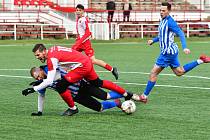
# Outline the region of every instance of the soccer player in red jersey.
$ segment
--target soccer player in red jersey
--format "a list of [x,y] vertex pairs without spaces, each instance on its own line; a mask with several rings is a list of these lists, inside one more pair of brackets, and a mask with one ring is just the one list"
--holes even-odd
[[79,3],[76,7],[76,14],[77,16],[76,23],[77,37],[76,42],[72,47],[72,49],[76,50],[80,52],[84,51],[87,56],[92,60],[92,63],[97,65],[103,67],[109,71],[111,71],[114,76],[115,76],[116,80],[118,79],[118,72],[116,67],[113,67],[108,64],[102,60],[96,59],[94,55],[94,51],[91,45],[90,38],[91,38],[91,34],[90,30],[88,26],[89,21],[88,20],[85,16],[84,18],[84,6],[80,4]]
[[89,81],[90,84],[95,86],[104,88],[118,92],[118,93],[123,95],[125,98],[129,99],[131,98],[138,101],[139,99],[138,95],[134,94],[127,93],[126,90],[110,81],[106,80],[101,80],[96,73],[93,66],[92,62],[88,56],[84,55],[81,53],[70,48],[63,47],[59,46],[54,46],[50,48],[47,50],[45,46],[42,44],[36,44],[33,49],[34,54],[36,58],[40,60],[43,64],[47,59],[48,72],[47,77],[42,83],[37,86],[32,87],[34,88],[29,88],[23,91],[23,94],[27,93],[31,93],[47,87],[48,86],[53,83],[53,82],[56,77],[56,69],[57,69],[59,65],[61,65],[65,63],[75,63],[76,67],[70,71],[57,83],[57,87],[60,87],[56,90],[58,91],[60,95],[69,106],[70,110],[69,110],[71,115],[72,112],[72,115],[78,112],[76,107],[72,98],[71,95],[70,91],[66,88],[70,85],[84,78]]

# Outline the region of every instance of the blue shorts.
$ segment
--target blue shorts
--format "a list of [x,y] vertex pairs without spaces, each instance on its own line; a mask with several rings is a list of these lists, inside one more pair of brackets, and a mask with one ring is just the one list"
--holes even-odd
[[156,61],[156,65],[161,66],[159,67],[164,67],[165,68],[169,66],[172,68],[176,68],[180,66],[179,60],[178,57],[178,53],[174,54],[173,55],[171,54],[164,54],[166,55],[160,54]]

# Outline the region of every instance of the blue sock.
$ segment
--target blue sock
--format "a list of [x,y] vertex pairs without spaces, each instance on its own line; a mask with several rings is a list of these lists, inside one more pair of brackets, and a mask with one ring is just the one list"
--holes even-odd
[[114,91],[110,91],[109,93],[110,97],[110,99],[115,99],[124,97],[123,96],[123,95],[118,93]]
[[197,66],[199,65],[197,61],[193,61],[193,62],[188,63],[183,66],[183,67],[185,71],[185,73],[191,70]]
[[144,95],[148,96],[154,86],[156,82],[157,81],[154,82],[148,81],[147,85],[144,91]]
[[117,106],[115,102],[113,101],[103,101],[101,102],[103,109],[104,110],[109,109]]

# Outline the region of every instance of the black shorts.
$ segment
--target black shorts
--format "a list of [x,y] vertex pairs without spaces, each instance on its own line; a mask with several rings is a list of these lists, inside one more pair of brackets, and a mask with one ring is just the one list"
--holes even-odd
[[80,87],[78,94],[74,97],[74,101],[86,107],[96,111],[101,111],[102,107],[101,103],[97,100],[94,98],[92,97],[95,97],[99,99],[106,100],[107,96],[107,92],[106,92],[103,90],[97,87],[87,84],[88,85],[82,85],[84,86]]

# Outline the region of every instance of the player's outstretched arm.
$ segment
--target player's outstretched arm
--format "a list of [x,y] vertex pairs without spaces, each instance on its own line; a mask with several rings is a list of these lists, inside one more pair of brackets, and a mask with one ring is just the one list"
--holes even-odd
[[190,52],[189,48],[188,50],[187,48],[186,41],[184,33],[174,20],[169,20],[168,24],[169,26],[169,30],[170,30],[176,34],[178,36],[179,36],[182,46],[183,50],[185,54],[189,54]]
[[34,81],[29,84],[29,85],[34,86],[36,86],[42,83],[44,81],[42,80],[36,80],[38,81]]

